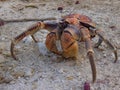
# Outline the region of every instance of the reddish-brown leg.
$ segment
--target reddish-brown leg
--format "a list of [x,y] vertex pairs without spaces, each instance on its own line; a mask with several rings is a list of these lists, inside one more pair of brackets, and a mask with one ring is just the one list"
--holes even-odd
[[89,38],[85,40],[85,45],[87,50],[87,54],[91,65],[92,72],[93,82],[95,82],[96,78],[96,66],[94,60],[94,55],[93,57],[94,52],[92,48],[91,42],[90,38]]
[[80,24],[81,24],[87,28],[88,28],[90,32],[94,35],[98,34],[97,35],[99,36],[99,40],[96,44],[95,47],[97,47],[97,49],[102,42],[103,40],[110,48],[111,49],[112,49],[114,53],[115,57],[115,61],[113,62],[116,62],[118,60],[117,49],[111,42],[110,44],[110,41],[106,39],[104,33],[100,30],[95,27],[88,24],[89,23],[80,22]]
[[93,57],[94,52],[92,48],[92,46],[90,37],[90,33],[88,29],[84,27],[85,28],[81,28],[81,36],[82,34],[81,38],[83,42],[84,41],[85,42],[85,46],[87,50],[87,55],[89,59],[92,71],[92,75],[93,81],[94,83],[96,79],[96,66],[94,60],[94,55]]
[[37,41],[33,35],[38,31],[41,29],[45,29],[49,31],[51,31],[57,27],[57,23],[53,22],[55,23],[51,22],[39,22],[37,23],[28,29],[24,32],[19,35],[12,40],[11,45],[11,49],[10,47],[11,54],[14,59],[17,59],[14,52],[14,46],[18,43],[25,37],[29,35],[31,35],[31,36],[36,43]]
[[[106,39],[103,33],[104,32],[99,31],[101,30],[96,30],[96,34],[99,36],[101,40],[105,42],[114,53],[115,59],[114,63],[115,62],[118,60],[117,49],[110,41]],[[99,42],[98,41],[98,43],[99,43]],[[100,43],[101,43],[101,42],[100,41]]]

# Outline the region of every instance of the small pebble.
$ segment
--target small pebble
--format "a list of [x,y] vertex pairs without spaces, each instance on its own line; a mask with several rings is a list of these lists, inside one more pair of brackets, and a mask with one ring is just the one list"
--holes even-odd
[[103,55],[103,57],[106,57],[107,56],[105,52]]
[[58,7],[57,11],[58,10],[63,10],[63,7]]
[[75,4],[80,4],[80,2],[78,1],[76,1]]
[[5,61],[5,59],[3,55],[0,55],[0,63],[6,62]]
[[85,82],[84,85],[84,90],[90,90],[90,84],[87,82]]
[[62,8],[61,6],[57,8],[58,12],[59,10],[61,14],[63,10],[63,6]]
[[116,26],[113,25],[109,27],[113,30],[116,30],[117,29]]

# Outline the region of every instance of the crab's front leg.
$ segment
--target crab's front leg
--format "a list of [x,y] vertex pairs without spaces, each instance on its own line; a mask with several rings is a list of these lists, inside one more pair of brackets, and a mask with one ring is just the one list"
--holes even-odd
[[83,28],[81,29],[82,35],[82,39],[85,43],[85,46],[87,50],[87,54],[89,59],[92,71],[92,75],[93,81],[94,83],[96,79],[96,66],[94,60],[94,55],[93,57],[94,52],[92,46],[90,37],[90,33],[88,29],[87,28]]
[[12,40],[10,50],[11,54],[14,59],[17,59],[14,52],[14,46],[18,43],[25,37],[29,35],[31,35],[31,36],[36,43],[37,41],[34,36],[34,35],[37,31],[41,29],[45,29],[49,31],[50,31],[56,28],[57,27],[57,23],[55,22],[39,22],[37,23],[28,29],[24,32],[19,35]]

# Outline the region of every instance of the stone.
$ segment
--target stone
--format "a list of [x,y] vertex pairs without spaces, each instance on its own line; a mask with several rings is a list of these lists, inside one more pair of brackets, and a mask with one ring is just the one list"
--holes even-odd
[[0,54],[0,63],[6,62],[5,61],[5,60],[4,56]]

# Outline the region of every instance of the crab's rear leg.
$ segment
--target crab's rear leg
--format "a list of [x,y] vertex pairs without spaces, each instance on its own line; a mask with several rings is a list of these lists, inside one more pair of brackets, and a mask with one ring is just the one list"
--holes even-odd
[[99,37],[99,39],[95,46],[97,48],[100,46],[103,41],[106,43],[113,52],[115,57],[115,61],[114,61],[115,63],[118,59],[117,50],[115,46],[108,40],[106,39],[104,34],[101,30],[94,27],[95,28],[90,28],[89,30],[93,33],[98,35]]
[[[100,37],[101,41],[100,43],[102,43],[103,40],[109,47],[109,48],[113,50],[115,57],[115,61],[113,62],[116,62],[118,60],[117,49],[110,41],[106,39],[103,33],[103,32],[100,31],[102,30],[97,30],[95,31],[98,36]],[[98,43],[99,45],[99,40]]]
[[97,35],[96,34],[100,37],[99,38],[98,42],[97,42],[95,47],[99,47],[99,46],[102,42],[103,40],[110,48],[111,49],[112,49],[114,53],[115,57],[115,61],[114,61],[115,63],[118,59],[117,50],[115,46],[106,39],[103,32],[95,27],[90,25],[91,24],[83,23],[85,22],[81,22],[79,23],[86,27],[90,30],[90,33],[91,31],[93,35]]
[[50,31],[56,28],[57,27],[57,23],[55,22],[39,22],[37,23],[28,29],[24,32],[19,35],[12,40],[10,50],[11,54],[14,59],[17,59],[14,52],[14,46],[18,43],[25,37],[29,35],[31,35],[32,38],[36,43],[37,41],[34,36],[34,35],[37,31],[41,29],[45,29],[49,31]]

